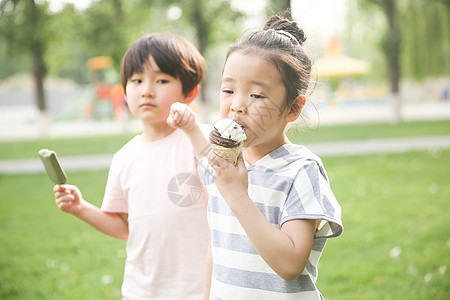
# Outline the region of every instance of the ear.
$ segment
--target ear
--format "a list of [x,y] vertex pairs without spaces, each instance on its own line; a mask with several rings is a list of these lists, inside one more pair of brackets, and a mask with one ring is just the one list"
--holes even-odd
[[185,105],[186,104],[190,104],[197,96],[199,92],[200,87],[198,85],[194,87],[194,88],[191,92],[187,94],[184,100]]
[[287,117],[288,122],[292,122],[296,120],[299,116],[306,102],[306,98],[304,96],[301,96],[297,97],[291,107],[291,109],[288,113],[286,117]]

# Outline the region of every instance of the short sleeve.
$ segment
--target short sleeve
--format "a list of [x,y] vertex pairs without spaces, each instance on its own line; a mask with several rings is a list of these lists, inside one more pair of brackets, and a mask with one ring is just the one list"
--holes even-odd
[[102,210],[107,212],[124,213],[128,213],[128,203],[126,198],[122,189],[122,184],[120,184],[120,179],[121,169],[119,161],[120,161],[117,154],[113,157],[109,171],[108,176],[104,197],[101,208]]
[[297,161],[298,171],[288,194],[282,214],[282,223],[295,219],[308,219],[321,220],[316,235],[317,238],[327,238],[336,237],[342,234],[343,230],[343,226],[341,220],[341,208],[336,199],[330,187],[326,172],[323,167],[318,161],[312,160]]

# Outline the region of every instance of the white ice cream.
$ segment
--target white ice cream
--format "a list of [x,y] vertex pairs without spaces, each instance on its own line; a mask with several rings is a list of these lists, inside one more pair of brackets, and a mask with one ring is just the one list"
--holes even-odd
[[247,138],[245,133],[241,126],[233,120],[226,118],[216,121],[213,125],[224,138],[229,138],[239,142],[241,142]]

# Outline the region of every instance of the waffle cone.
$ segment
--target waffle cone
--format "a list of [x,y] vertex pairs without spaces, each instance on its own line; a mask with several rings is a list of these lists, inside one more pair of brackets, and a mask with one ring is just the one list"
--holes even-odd
[[241,152],[243,147],[243,143],[242,142],[239,146],[232,148],[227,148],[219,145],[213,144],[211,142],[211,147],[216,154],[221,157],[225,159],[234,165],[236,165],[238,156]]

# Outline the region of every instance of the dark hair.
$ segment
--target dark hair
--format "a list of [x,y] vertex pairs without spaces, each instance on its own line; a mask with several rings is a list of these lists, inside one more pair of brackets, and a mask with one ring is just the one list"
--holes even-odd
[[155,33],[144,35],[129,48],[122,59],[121,68],[121,83],[126,92],[126,85],[128,80],[133,74],[142,72],[144,66],[148,61],[151,55],[161,71],[174,77],[181,80],[183,89],[183,94],[186,95],[204,80],[206,67],[204,58],[194,46],[186,39],[177,35],[165,33]]
[[307,51],[303,44],[307,39],[302,29],[298,27],[297,23],[279,17],[275,15],[269,19],[261,31],[252,32],[243,37],[230,47],[226,57],[227,59],[232,53],[237,52],[250,53],[255,52],[261,55],[275,66],[279,71],[286,90],[286,97],[283,109],[291,110],[297,103],[295,100],[300,96],[305,96],[311,79],[311,60]]

